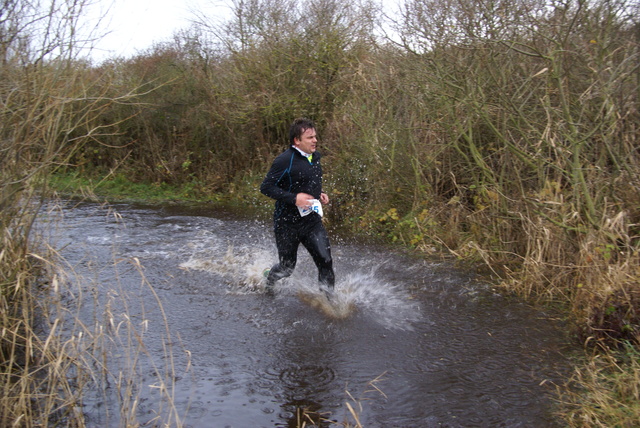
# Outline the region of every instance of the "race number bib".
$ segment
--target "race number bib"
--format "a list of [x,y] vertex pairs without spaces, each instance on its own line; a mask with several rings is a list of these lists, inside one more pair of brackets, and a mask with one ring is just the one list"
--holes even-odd
[[301,216],[303,217],[313,212],[315,212],[322,217],[323,215],[323,211],[321,203],[318,199],[312,199],[312,204],[310,208],[304,208],[298,207]]

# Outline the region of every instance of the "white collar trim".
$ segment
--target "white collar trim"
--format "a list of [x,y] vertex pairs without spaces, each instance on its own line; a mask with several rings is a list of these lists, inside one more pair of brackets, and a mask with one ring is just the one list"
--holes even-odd
[[299,152],[304,156],[308,158],[309,157],[313,155],[311,154],[309,154],[301,150],[297,147],[295,146],[291,146]]

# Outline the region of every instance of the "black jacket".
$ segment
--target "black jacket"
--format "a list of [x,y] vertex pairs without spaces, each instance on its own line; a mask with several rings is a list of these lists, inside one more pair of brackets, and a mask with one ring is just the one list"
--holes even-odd
[[[318,200],[322,191],[322,168],[320,163],[321,155],[317,151],[313,154],[311,163],[296,149],[291,147],[275,158],[269,171],[261,184],[260,191],[265,195],[276,200],[274,215],[274,219],[295,222],[302,218],[295,204],[297,193],[308,193]],[[305,217],[319,217],[315,212]]]

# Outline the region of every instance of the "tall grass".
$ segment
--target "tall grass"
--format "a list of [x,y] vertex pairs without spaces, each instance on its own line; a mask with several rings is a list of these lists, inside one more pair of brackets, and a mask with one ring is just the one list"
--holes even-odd
[[[84,412],[85,400],[101,389],[105,397],[115,393],[120,400],[104,414],[104,422],[120,421],[127,425],[138,425],[139,368],[147,352],[142,339],[145,327],[134,323],[125,311],[111,312],[116,300],[101,302],[91,318],[78,316],[91,301],[85,293],[90,280],[75,278],[72,269],[34,228],[41,212],[52,196],[48,183],[50,175],[79,153],[87,142],[99,140],[114,132],[113,123],[105,121],[103,115],[112,104],[131,102],[134,91],[128,91],[126,96],[107,98],[107,94],[95,85],[105,77],[92,69],[89,63],[76,58],[78,21],[87,5],[84,1],[52,1],[47,7],[27,1],[3,2],[0,14],[0,130],[0,349],[0,426],[15,427],[46,426],[91,426]],[[154,367],[161,403],[170,403],[173,376],[170,368]],[[178,413],[168,404],[168,408],[159,408],[156,419],[179,425]],[[118,415],[108,414],[112,409],[120,409]],[[167,357],[171,357],[172,349],[167,347]],[[112,357],[116,349],[120,359]]]
[[560,400],[564,405],[563,411],[561,415],[566,422],[568,427],[632,427],[637,425],[640,412],[640,356],[635,346],[626,343],[623,348],[623,352],[614,356],[609,353],[591,354],[581,365],[576,368],[568,388],[564,388],[559,391]]
[[[165,317],[154,314],[153,319],[165,320],[162,325],[153,325],[148,318],[151,314],[139,310],[130,286],[113,283],[108,291],[103,284],[93,283],[95,272],[90,270],[81,274],[68,265],[52,247],[43,247],[28,253],[32,268],[38,268],[28,276],[40,278],[36,284],[25,283],[13,293],[10,306],[2,312],[3,334],[2,346],[3,368],[0,379],[0,418],[3,426],[136,426],[145,423],[180,427],[182,415],[173,405],[174,380],[183,375],[176,362],[177,357],[181,367],[190,367],[182,360],[189,355],[182,352],[178,354]],[[165,355],[152,355],[146,347],[144,337],[148,329],[163,331]],[[151,418],[140,409],[142,395],[149,397],[150,382],[157,399]],[[139,275],[143,294],[156,295],[144,277],[140,263],[134,259],[128,261]],[[112,277],[118,279],[120,269],[132,270],[127,266],[121,266],[124,262],[107,262],[105,267],[93,262],[94,269],[113,269]],[[157,306],[152,310],[162,312],[162,307],[156,296]],[[43,235],[39,242],[49,242]],[[55,224],[49,224],[50,231],[55,229]],[[48,220],[56,215],[50,212]]]

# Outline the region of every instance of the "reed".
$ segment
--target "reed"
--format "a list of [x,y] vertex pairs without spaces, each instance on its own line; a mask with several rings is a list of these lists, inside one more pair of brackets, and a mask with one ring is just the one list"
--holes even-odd
[[569,427],[631,427],[637,425],[638,415],[640,411],[640,393],[638,387],[640,383],[640,356],[635,346],[626,343],[620,352],[613,353],[608,351],[590,355],[576,368],[569,384],[558,391],[559,400],[563,405],[560,415]]
[[[0,163],[0,331],[0,426],[15,427],[46,426],[92,426],[85,413],[86,402],[101,391],[105,400],[117,402],[102,415],[104,424],[120,421],[127,425],[138,425],[138,392],[143,388],[139,371],[142,359],[149,356],[142,340],[146,326],[135,324],[125,311],[113,312],[111,308],[124,306],[111,296],[104,301],[86,293],[92,287],[88,278],[79,277],[42,233],[40,216],[45,209],[55,211],[52,192],[48,185],[50,175],[81,151],[86,142],[98,140],[113,133],[114,127],[100,117],[109,105],[133,100],[133,95],[109,99],[94,83],[105,77],[93,72],[89,63],[78,59],[76,39],[78,22],[86,5],[84,1],[52,2],[49,8],[41,8],[31,2],[4,2],[0,27]],[[174,367],[170,364],[168,368],[154,366],[161,403],[169,403],[157,411],[157,420],[179,426],[180,418],[171,406],[171,397]],[[96,310],[88,317],[79,316],[91,304]],[[173,348],[167,346],[167,361],[172,361]]]
[[365,412],[364,403],[373,399],[372,393],[387,398],[378,385],[383,381],[386,373],[382,374],[368,382],[357,397],[352,394],[347,387],[345,390],[345,395],[346,399],[345,404],[345,415],[340,423],[330,412],[319,412],[309,408],[296,408],[296,416],[295,427],[300,428],[322,426],[333,424],[337,424],[345,428],[364,428],[361,419],[361,415]]
[[[175,379],[184,374],[176,371],[175,339],[171,335],[161,304],[150,284],[144,278],[140,264],[136,259],[129,261],[140,275],[140,284],[146,294],[154,294],[160,314],[161,325],[149,325],[147,314],[131,307],[135,302],[128,287],[112,283],[112,292],[105,292],[103,284],[91,284],[94,272],[76,273],[52,246],[45,245],[48,241],[45,236],[36,236],[41,245],[33,248],[25,255],[22,251],[8,252],[13,241],[5,239],[2,264],[9,262],[15,270],[2,269],[16,277],[11,286],[3,288],[1,319],[3,332],[0,350],[3,362],[0,374],[0,418],[3,426],[92,426],[97,422],[107,425],[133,426],[149,422],[181,427],[181,416],[172,401]],[[148,379],[143,382],[142,371],[148,376],[151,371],[158,401],[153,422],[139,412],[140,395],[147,387]],[[150,328],[165,330],[165,352],[161,359],[149,352],[144,343],[145,332]],[[86,409],[104,401],[105,407],[99,406],[88,417]],[[124,262],[114,261],[110,268],[117,271]],[[188,361],[180,361],[182,367],[189,367]]]
[[371,399],[371,393],[376,393],[386,398],[386,396],[377,384],[382,382],[386,373],[382,373],[382,374],[368,382],[359,396],[355,398],[347,389],[345,392],[348,398],[345,405],[349,413],[345,418],[343,425],[346,428],[364,428],[360,420],[360,416],[364,411],[363,403]]

